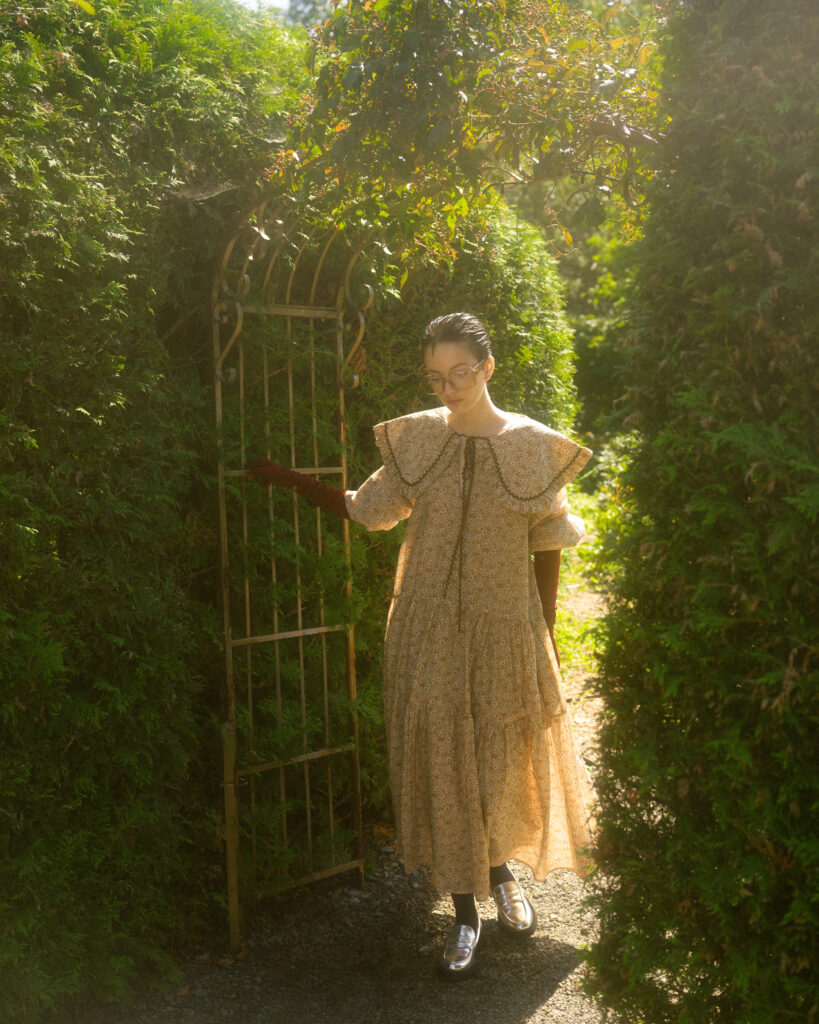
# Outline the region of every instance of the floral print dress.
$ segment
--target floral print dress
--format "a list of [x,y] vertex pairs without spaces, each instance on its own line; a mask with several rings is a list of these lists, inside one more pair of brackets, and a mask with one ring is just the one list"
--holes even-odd
[[356,490],[345,493],[349,516],[369,530],[388,529],[407,519],[387,622],[384,651],[384,704],[389,767],[399,852],[407,872],[428,864],[439,891],[474,892],[479,900],[489,898],[489,868],[511,858],[528,864],[538,880],[557,867],[581,872],[587,861],[581,848],[589,842],[590,780],[575,747],[554,653],[540,603],[530,551],[570,547],[584,537],[583,523],[569,512],[565,486],[586,464],[592,452],[527,416],[519,415],[498,435],[477,438],[454,431],[441,407],[378,423],[373,429],[384,463]]

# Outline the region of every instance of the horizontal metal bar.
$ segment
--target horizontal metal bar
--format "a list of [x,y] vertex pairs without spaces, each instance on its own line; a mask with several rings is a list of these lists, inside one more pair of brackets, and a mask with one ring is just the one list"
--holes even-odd
[[[324,474],[343,473],[342,467],[331,466],[329,467],[311,467],[297,468],[297,472],[316,475]],[[248,477],[252,475],[250,470],[246,469],[241,469],[237,470],[229,470],[228,475],[234,477]]]
[[356,869],[363,870],[364,864],[363,858],[344,863],[338,866],[303,876],[296,880],[281,886],[260,888],[256,890],[256,898],[270,897],[289,890],[317,881]]
[[237,770],[237,778],[284,767],[321,759],[338,754],[351,752],[355,749],[353,743],[330,748],[324,748],[304,754],[285,760],[266,762],[245,769]]
[[315,307],[296,305],[288,305],[272,304],[264,307],[243,305],[243,314],[271,315],[315,319],[338,319],[341,310],[334,307]]
[[268,634],[231,640],[230,644],[232,648],[252,645],[261,643],[336,632],[346,632],[349,627],[342,625],[304,628],[290,631]]

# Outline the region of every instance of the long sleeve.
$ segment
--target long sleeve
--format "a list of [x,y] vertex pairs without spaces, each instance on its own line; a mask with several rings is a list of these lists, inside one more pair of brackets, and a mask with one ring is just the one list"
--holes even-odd
[[252,477],[261,483],[268,484],[275,484],[293,489],[312,504],[342,518],[350,518],[345,499],[345,491],[308,475],[265,458],[257,458],[250,463],[249,470]]
[[567,495],[565,487],[558,492],[546,516],[536,520],[530,520],[529,539],[529,548],[534,554],[534,573],[544,615],[559,666],[560,658],[555,639],[557,592],[562,548],[577,545],[586,534],[582,520],[570,513]]
[[369,531],[392,529],[399,521],[407,518],[412,513],[413,501],[400,493],[395,486],[386,468],[382,464],[356,491],[346,491],[345,498],[350,518],[364,526]]
[[558,665],[560,665],[560,658],[555,639],[556,611],[561,555],[560,549],[536,550],[533,557],[535,578],[544,617],[550,634]]

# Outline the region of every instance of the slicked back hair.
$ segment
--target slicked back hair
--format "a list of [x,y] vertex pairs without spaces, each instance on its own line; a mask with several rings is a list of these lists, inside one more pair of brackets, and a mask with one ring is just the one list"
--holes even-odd
[[477,361],[483,360],[491,355],[490,341],[487,329],[480,319],[467,313],[460,312],[441,316],[431,321],[426,328],[420,345],[422,356],[428,348],[431,352],[439,342],[452,342],[464,345],[469,348]]

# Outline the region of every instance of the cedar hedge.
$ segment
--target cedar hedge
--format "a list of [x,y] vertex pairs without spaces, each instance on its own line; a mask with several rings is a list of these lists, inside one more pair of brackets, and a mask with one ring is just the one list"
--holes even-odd
[[819,984],[819,840],[816,835],[819,638],[817,513],[819,509],[817,337],[819,333],[819,79],[819,13],[814,2],[688,0],[678,5],[663,46],[662,106],[672,120],[660,148],[623,353],[628,384],[625,424],[634,429],[623,472],[608,496],[613,509],[600,576],[612,595],[597,687],[607,706],[599,743],[600,828],[597,843],[600,937],[588,952],[591,988],[626,1021],[755,1024],[816,1020]]
[[[224,929],[219,728],[221,668],[216,568],[215,449],[210,395],[209,288],[214,262],[238,211],[247,208],[307,85],[301,69],[302,38],[228,0],[101,2],[91,18],[70,0],[0,20],[0,294],[5,372],[0,379],[0,478],[3,659],[0,665],[4,758],[0,795],[4,823],[0,839],[0,1018],[33,1021],[82,1006],[85,998],[126,999],[136,977],[173,975],[173,949],[206,927]],[[414,272],[401,300],[387,274],[366,337],[370,364],[361,389],[350,398],[353,485],[375,468],[371,423],[435,402],[417,395],[414,373],[420,329],[434,314],[471,305],[489,323],[502,364],[495,399],[566,428],[573,412],[570,344],[553,265],[534,232],[499,211],[488,234],[476,227],[454,243],[452,267]],[[356,537],[357,597],[365,799],[372,813],[387,810],[378,664],[399,531],[392,536]]]
[[93,18],[67,0],[0,15],[0,334],[4,368],[0,380],[0,593],[3,770],[0,774],[0,1019],[33,1021],[76,992],[112,999],[152,968],[171,970],[170,952],[191,929],[222,918],[218,712],[218,616],[215,609],[215,541],[207,296],[214,258],[237,207],[247,203],[279,131],[305,85],[301,37],[226,0],[99,2]]
[[[538,231],[498,202],[482,214],[469,215],[453,241],[452,260],[448,266],[415,266],[399,295],[385,274],[375,310],[370,314],[364,340],[368,364],[359,389],[346,395],[351,448],[348,473],[350,488],[358,487],[381,461],[372,438],[373,423],[439,404],[438,397],[420,392],[416,371],[421,362],[419,341],[428,322],[437,315],[462,310],[478,316],[486,323],[497,364],[491,387],[492,399],[499,407],[526,413],[558,429],[570,431],[576,412],[572,335],[563,310],[563,289],[553,257]],[[356,623],[357,666],[361,716],[363,797],[371,814],[390,815],[382,719],[381,648],[403,524],[388,532],[367,533],[355,527],[354,587],[364,611]]]

